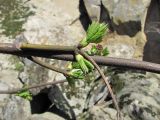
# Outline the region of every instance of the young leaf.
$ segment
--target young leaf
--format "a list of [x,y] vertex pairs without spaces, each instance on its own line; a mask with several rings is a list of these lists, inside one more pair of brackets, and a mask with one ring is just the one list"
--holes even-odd
[[103,56],[107,56],[109,53],[109,51],[107,47],[104,49],[103,48],[102,54]]
[[108,25],[104,23],[92,22],[92,23],[89,27],[87,31],[86,37],[80,42],[80,46],[84,47],[88,45],[90,43],[98,43],[102,41],[102,37],[105,35],[108,30]]
[[78,54],[77,56],[76,54],[76,59],[79,64],[81,68],[81,69],[85,74],[89,72],[89,70],[84,61],[84,57],[82,55]]
[[83,73],[81,69],[73,69],[68,73],[73,77],[79,79],[83,79],[84,78]]
[[84,74],[86,74],[90,71],[93,70],[94,66],[87,60],[81,55],[79,53],[77,56],[76,54],[76,59],[78,63],[80,66],[80,67]]
[[32,94],[27,90],[23,90],[25,91],[19,91],[16,95],[23,98],[28,100],[31,101],[32,99]]
[[93,45],[91,49],[91,54],[96,55],[98,51],[97,47],[94,45]]

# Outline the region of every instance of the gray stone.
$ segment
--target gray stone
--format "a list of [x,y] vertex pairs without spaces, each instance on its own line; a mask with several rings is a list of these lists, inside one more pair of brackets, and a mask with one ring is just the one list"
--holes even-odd
[[[147,10],[151,0],[111,0],[102,0],[103,5],[106,10],[106,15],[109,15],[110,18],[112,22],[111,21],[114,30],[118,32],[120,34],[126,34],[132,36],[134,36],[137,32],[142,30],[143,32],[144,28],[145,21]],[[108,22],[110,21],[106,21],[104,22]]]
[[144,30],[147,37],[147,42],[144,48],[144,55],[143,59],[146,61],[154,62],[156,63],[160,63],[160,61],[159,52],[158,52],[160,49],[160,37],[159,39],[160,33],[160,7],[159,9],[160,4],[158,0],[153,0],[151,3],[150,7],[149,7],[147,16],[146,21],[145,28]]
[[[5,103],[5,100],[9,98],[9,95],[7,94],[1,94],[0,97],[0,102],[2,105],[4,101]],[[0,90],[8,90],[9,89],[9,85],[5,84],[7,83],[0,82]]]
[[[58,109],[63,112],[61,113],[64,114],[65,118],[68,119],[75,119],[75,114],[72,108],[65,97],[64,96],[62,92],[63,91],[60,91],[59,87],[55,85],[53,85],[49,92],[48,96],[53,105],[55,105],[57,109]],[[52,108],[53,107],[49,108],[52,109]],[[52,112],[54,112],[53,110]]]
[[156,63],[160,63],[159,51],[160,49],[160,38],[159,40],[160,32],[160,28],[159,30],[160,26],[160,22],[151,22],[147,24],[146,27],[146,32],[145,30],[147,37],[147,42],[144,48],[144,55],[143,59],[146,61],[148,61]]
[[[136,72],[135,73],[130,71],[126,72],[121,70],[119,73],[115,71],[115,74],[111,75],[111,78],[110,78],[113,90],[116,93],[119,104],[124,120],[141,120],[139,119],[146,120],[159,120],[160,116],[160,112],[159,114],[160,108],[160,102],[158,98],[159,98],[160,94],[159,85],[160,85],[159,78],[160,76],[157,74],[149,73],[145,74],[141,74]],[[115,108],[112,107],[112,102],[107,100],[106,102],[99,104],[97,104],[87,109],[89,110],[81,116],[83,118],[93,120],[106,120],[104,119],[112,120],[116,120],[116,112]]]
[[101,0],[83,0],[84,3],[87,10],[87,12],[89,16],[92,21],[99,21],[100,19],[100,14],[101,8],[100,10]]
[[5,105],[1,106],[1,117],[0,115],[1,120],[14,120],[12,119],[17,120],[27,120],[27,118],[31,115],[30,110],[31,112],[30,105],[29,101],[26,100],[19,97],[14,96],[10,96],[12,97],[9,97],[4,101]]
[[91,88],[88,95],[87,96],[84,108],[84,109],[88,110],[86,109],[90,108],[94,107],[95,104],[101,103],[101,101],[104,101],[108,95],[108,93],[109,95],[108,90],[102,79],[99,80],[94,82],[90,85],[91,87],[89,88]]
[[46,112],[42,114],[35,114],[28,118],[27,120],[54,120],[52,119],[57,120],[65,120],[65,119],[55,114],[48,112]]

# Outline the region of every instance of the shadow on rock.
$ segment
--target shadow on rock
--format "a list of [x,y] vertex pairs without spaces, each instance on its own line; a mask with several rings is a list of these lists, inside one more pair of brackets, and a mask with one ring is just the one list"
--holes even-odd
[[147,38],[147,42],[144,48],[144,55],[143,60],[157,63],[160,63],[160,58],[159,54],[160,48],[160,1],[158,0],[152,0],[150,7],[149,7],[147,16],[145,26],[145,31]]

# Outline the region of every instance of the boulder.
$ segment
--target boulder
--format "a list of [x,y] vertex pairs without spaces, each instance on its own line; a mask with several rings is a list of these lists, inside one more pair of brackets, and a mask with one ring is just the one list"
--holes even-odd
[[100,19],[101,5],[101,0],[83,0],[84,2],[84,4],[86,8],[87,12],[89,16],[92,21],[99,21]]
[[[123,71],[121,68],[118,73],[118,69],[114,69],[115,73],[114,71],[111,76],[109,76],[112,86],[113,90],[116,94],[120,109],[122,113],[122,117],[126,120],[154,120],[159,120],[160,116],[160,112],[159,114],[160,108],[160,103],[159,99],[160,95],[159,84],[160,86],[159,79],[159,75],[151,73],[144,74],[131,71]],[[93,106],[93,104],[90,108],[88,103],[88,108],[85,113],[82,114],[80,118],[82,119],[99,120],[105,120],[103,119],[112,120],[116,120],[116,110],[109,96],[105,99],[105,102],[97,103]],[[88,99],[93,98],[94,96],[95,95],[91,93],[90,95],[93,97],[88,97]]]
[[160,36],[159,38],[160,34],[160,7],[159,7],[160,5],[159,0],[152,0],[151,4],[148,10],[148,13],[146,19],[145,28],[144,30],[147,37],[147,42],[144,48],[144,55],[143,59],[146,61],[154,62],[156,63],[160,63],[159,50],[160,52]]
[[110,24],[111,28],[111,30],[115,31],[119,34],[124,35],[134,36],[137,32],[145,30],[144,29],[145,21],[148,8],[150,4],[151,0],[112,0],[100,0],[96,1],[92,0],[83,0],[88,14],[91,20],[94,21],[102,21]]
[[52,119],[57,120],[65,120],[65,119],[55,114],[48,112],[41,114],[35,114],[29,117],[27,120],[54,120]]
[[1,113],[0,118],[2,120],[20,120],[24,119],[22,120],[27,120],[27,119],[31,114],[30,104],[29,101],[26,100],[17,96],[11,95],[13,96],[6,97],[5,100],[0,102],[1,104],[0,111],[1,111],[0,115]]
[[145,20],[147,11],[150,4],[151,0],[111,0],[113,1],[107,0],[102,0],[102,4],[103,4],[105,9],[107,10],[112,21],[112,24],[115,31],[120,34],[125,34],[131,36],[133,36],[138,32],[145,29],[144,28]]

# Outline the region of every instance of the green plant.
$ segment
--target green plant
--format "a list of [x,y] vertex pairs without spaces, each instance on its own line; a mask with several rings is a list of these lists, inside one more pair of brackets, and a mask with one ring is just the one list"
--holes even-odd
[[[91,43],[95,43],[97,45],[93,45],[90,51],[88,51],[86,52],[90,55],[96,55],[105,56],[109,54],[108,50],[107,48],[103,48],[102,45],[98,44],[99,43],[102,41],[103,36],[107,33],[108,29],[108,25],[103,23],[93,22],[89,27],[87,31],[86,37],[80,41],[79,46],[78,44],[79,48],[83,48],[85,47]],[[70,69],[69,74],[72,76],[67,77],[67,79],[70,85],[73,86],[76,79],[84,79],[84,78],[86,75],[94,70],[94,67],[91,62],[86,59],[81,55],[77,53],[75,56],[75,58],[77,62],[71,62],[68,67]]]
[[88,55],[92,55],[93,57],[93,55],[106,56],[109,54],[109,51],[107,47],[105,48],[103,48],[103,46],[99,44],[95,45],[93,45],[91,49],[92,50],[90,50],[86,52]]
[[22,90],[24,91],[19,91],[19,92],[15,94],[20,97],[21,97],[30,101],[32,100],[32,95],[28,90]]
[[103,36],[107,33],[108,29],[108,25],[104,23],[92,22],[92,23],[89,27],[87,31],[86,37],[80,41],[79,47],[80,46],[81,47],[85,47],[90,43],[100,43],[102,40]]

